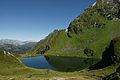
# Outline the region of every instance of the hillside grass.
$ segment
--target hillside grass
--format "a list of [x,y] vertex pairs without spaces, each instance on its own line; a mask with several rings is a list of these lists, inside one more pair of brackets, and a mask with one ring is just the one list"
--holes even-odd
[[[93,51],[94,51],[94,58],[96,58],[100,59],[103,51],[104,51],[107,46],[109,46],[110,41],[116,37],[119,37],[120,35],[120,20],[112,14],[110,13],[116,13],[116,8],[115,11],[113,11],[107,7],[109,7],[109,6],[102,3],[98,1],[95,6],[91,6],[88,8],[75,19],[71,22],[67,29],[67,32],[65,29],[61,30],[55,30],[51,33],[44,39],[39,42],[38,43],[29,53],[30,55],[35,54],[40,54],[40,51],[44,49],[46,45],[50,45],[50,50],[46,51],[45,54],[46,55],[64,56],[75,56],[83,58],[88,58],[84,53],[84,49],[88,48],[89,49]],[[108,16],[108,14],[112,16],[113,18],[110,19],[106,16]],[[103,8],[105,8],[106,11],[105,12]],[[69,33],[69,37],[68,35]],[[109,12],[106,12],[107,11]]]
[[[47,55],[53,55],[68,56],[72,56],[87,57],[84,53],[84,50],[86,47],[91,49],[94,50],[94,57],[96,58],[100,58],[102,54],[102,53],[105,49],[105,47],[109,46],[110,41],[114,38],[118,36],[120,36],[120,23],[119,21],[111,20],[112,21],[107,21],[105,26],[104,26],[101,28],[95,28],[85,29],[82,33],[76,34],[73,33],[71,34],[72,38],[70,38],[68,37],[66,32],[65,31],[65,30],[57,32],[59,33],[58,37],[57,35],[55,41],[53,37],[54,44],[51,48],[47,53],[44,54]],[[38,47],[40,46],[38,45],[37,45]]]

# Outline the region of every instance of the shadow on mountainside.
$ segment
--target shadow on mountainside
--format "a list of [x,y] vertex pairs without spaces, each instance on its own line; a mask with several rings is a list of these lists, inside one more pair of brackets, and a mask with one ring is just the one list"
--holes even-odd
[[97,63],[89,67],[90,70],[102,69],[102,68],[112,65],[110,64],[114,64],[120,62],[120,57],[119,56],[120,52],[118,52],[120,48],[119,49],[120,45],[120,37],[116,38],[110,41],[112,42],[110,44],[108,49],[107,46],[104,52],[103,52],[101,61],[100,61]]
[[91,65],[96,63],[100,60],[99,59],[91,58],[82,58],[78,57],[66,56],[58,56],[48,55],[50,56],[45,56],[45,57],[49,64],[53,66],[57,71],[66,72],[70,72],[79,71],[83,69],[87,68]]

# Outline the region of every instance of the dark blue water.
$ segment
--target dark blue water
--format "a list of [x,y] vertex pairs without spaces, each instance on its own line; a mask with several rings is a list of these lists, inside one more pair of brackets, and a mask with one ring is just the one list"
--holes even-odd
[[56,70],[53,66],[49,64],[44,56],[37,56],[39,57],[35,57],[23,58],[21,59],[22,63],[29,67],[40,69],[45,69]]

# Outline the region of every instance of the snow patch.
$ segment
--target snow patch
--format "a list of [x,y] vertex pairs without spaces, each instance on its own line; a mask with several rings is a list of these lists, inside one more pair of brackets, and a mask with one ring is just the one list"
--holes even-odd
[[7,54],[13,57],[16,57],[14,55],[9,52],[7,52]]
[[97,2],[96,2],[91,6],[95,6]]
[[68,32],[68,29],[66,29],[65,32]]
[[4,55],[6,55],[6,51],[4,51]]

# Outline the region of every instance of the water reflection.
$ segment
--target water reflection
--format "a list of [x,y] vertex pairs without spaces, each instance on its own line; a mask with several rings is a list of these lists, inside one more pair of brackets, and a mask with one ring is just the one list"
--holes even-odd
[[66,72],[70,72],[79,71],[88,67],[93,64],[94,64],[99,61],[99,59],[91,58],[84,58],[76,57],[72,57],[68,56],[70,57],[60,56],[45,56],[46,59],[50,65],[51,65],[59,71]]

